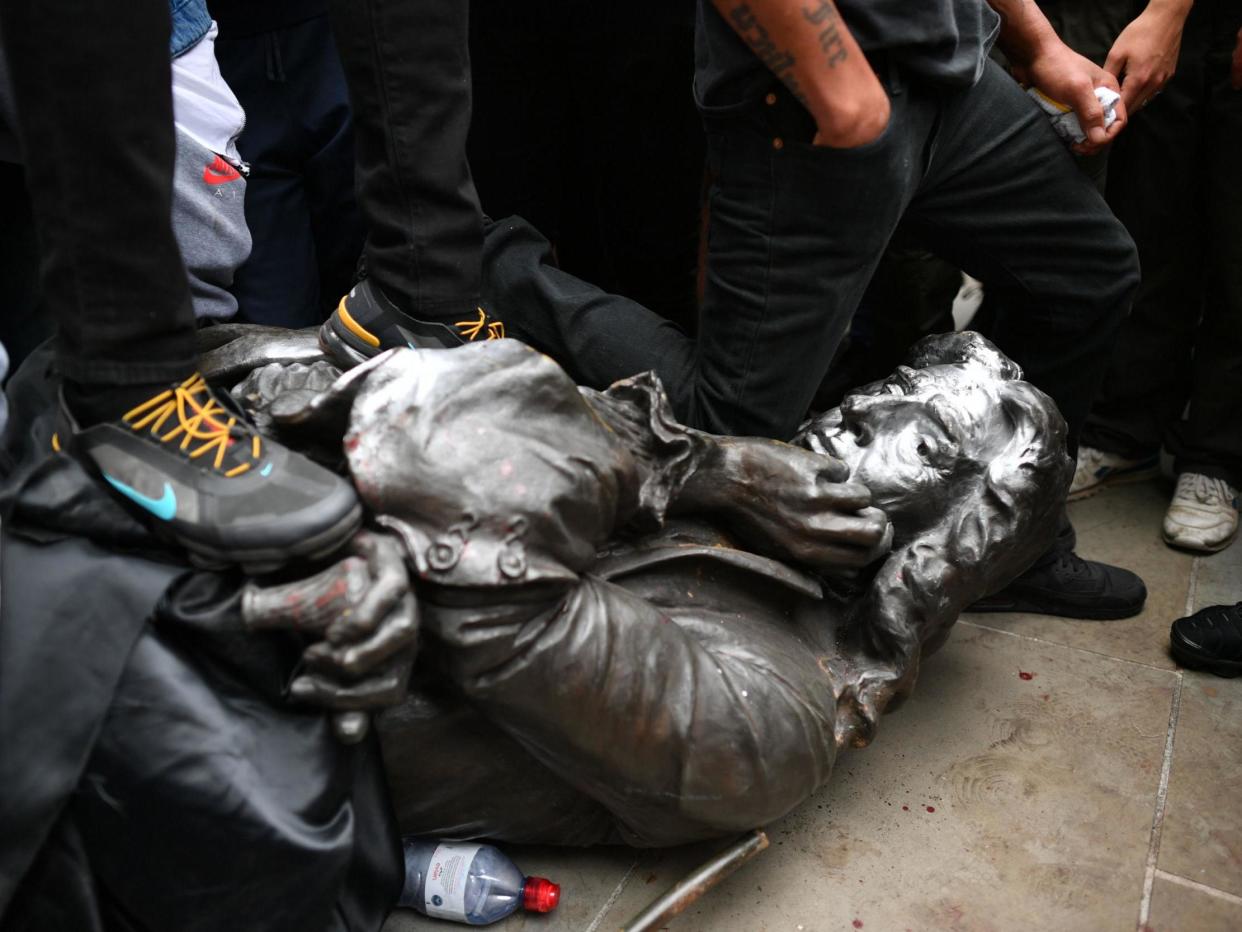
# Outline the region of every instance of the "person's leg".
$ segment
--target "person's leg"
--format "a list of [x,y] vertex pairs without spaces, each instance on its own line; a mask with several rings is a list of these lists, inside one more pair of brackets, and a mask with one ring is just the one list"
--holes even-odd
[[98,0],[69,4],[14,0],[1,7],[4,39],[27,159],[26,174],[42,256],[42,301],[59,328],[59,363],[70,377],[65,392],[78,417],[88,423],[117,415],[156,386],[190,376],[197,364],[188,284],[170,222],[174,141],[168,40],[171,28],[168,4],[162,0],[136,0],[121,7]]
[[[1113,148],[1108,192],[1109,204],[1137,242],[1143,275],[1131,315],[1119,331],[1101,390],[1097,394],[1083,434],[1083,445],[1133,460],[1155,456],[1170,426],[1180,419],[1189,393],[1195,333],[1203,309],[1201,283],[1208,244],[1202,222],[1203,182],[1199,166],[1204,156],[1202,129],[1203,62],[1187,55],[1163,93],[1135,115]],[[1193,21],[1185,39],[1195,42]]]
[[812,146],[814,120],[781,88],[731,114],[706,114],[710,157],[717,176],[711,192],[706,287],[699,331],[697,369],[687,396],[675,408],[684,423],[713,432],[789,439],[807,413],[875,267],[916,185],[921,166],[917,157],[931,128],[932,112],[903,85],[898,83],[889,126],[876,142],[848,150]]
[[456,320],[473,314],[479,302],[482,217],[465,155],[471,112],[467,3],[426,0],[396,3],[385,0],[332,0],[331,10],[333,29],[344,68],[354,113],[359,203],[369,232],[366,248],[368,275],[388,300],[404,312],[421,319]]
[[304,165],[305,195],[309,207],[319,293],[316,323],[326,318],[355,279],[367,235],[355,192],[355,149],[353,121],[345,79],[327,16],[313,19],[284,31],[289,55],[285,64],[291,74],[293,98],[308,124],[308,156]]
[[288,73],[276,49],[280,33],[264,33],[257,35],[218,38],[216,49],[221,72],[246,111],[247,123],[237,147],[252,169],[246,183],[245,212],[253,243],[250,257],[236,272],[232,291],[238,302],[239,321],[295,328],[315,325],[321,321],[314,249],[302,173],[307,145],[300,120],[294,120]]
[[556,359],[578,380],[595,388],[648,369],[657,372],[682,423],[712,432],[789,438],[802,420],[914,184],[911,153],[920,149],[931,123],[930,108],[909,105],[905,91],[896,98],[891,128],[872,145],[849,151],[813,147],[811,119],[781,90],[739,109],[738,113],[710,117],[709,143],[718,177],[712,195],[707,298],[697,343],[651,311],[552,268],[548,243],[519,218],[499,222],[488,232],[486,262],[488,300],[506,309],[511,332]]
[[648,370],[659,376],[676,409],[685,405],[692,389],[696,350],[694,341],[668,320],[628,298],[609,293],[558,268],[550,244],[529,222],[517,216],[487,224],[483,256],[483,297],[488,306],[505,308],[508,333],[555,359],[578,384],[602,390],[616,381]]
[[257,434],[196,372],[197,353],[187,277],[172,226],[173,129],[169,6],[161,0],[139,0],[118,6],[97,0],[10,0],[0,7],[0,25],[11,70],[42,264],[42,299],[61,329],[57,361],[64,380],[51,454],[73,453],[148,521],[156,533],[210,562],[271,568],[299,556],[327,555],[351,535],[361,522],[361,509],[351,486],[335,475]]
[[1103,374],[1105,363],[1138,282],[1139,270],[1133,242],[1090,181],[1077,168],[1042,114],[1010,77],[991,64],[974,88],[947,100],[931,150],[926,179],[912,202],[907,222],[945,257],[984,282],[985,289],[999,300],[994,338],[1000,348],[1023,367],[1027,379],[1050,395],[1067,421],[1071,454]]
[[1200,182],[1200,199],[1193,206],[1203,230],[1203,276],[1183,282],[1183,293],[1202,294],[1201,316],[1194,342],[1190,400],[1184,420],[1178,412],[1165,443],[1174,454],[1178,483],[1163,522],[1163,538],[1172,546],[1210,553],[1228,547],[1237,535],[1239,523],[1239,490],[1242,486],[1242,95],[1230,85],[1229,64],[1242,21],[1242,8],[1227,4],[1212,4],[1192,11],[1187,30],[1190,46],[1183,51],[1182,62],[1192,55],[1202,74],[1198,129],[1202,141],[1197,160],[1187,168]]
[[1204,299],[1201,323],[1196,337],[1189,412],[1185,424],[1180,426],[1174,443],[1177,471],[1197,473],[1224,480],[1235,488],[1242,488],[1242,94],[1230,86],[1227,57],[1242,25],[1242,8],[1217,3],[1210,41],[1203,51],[1208,60],[1205,85],[1206,99],[1201,125],[1205,140],[1192,171],[1201,179],[1205,227]]
[[[1009,76],[992,64],[974,87],[945,100],[938,129],[928,151],[929,169],[907,215],[908,223],[948,259],[979,279],[997,300],[998,314],[994,336],[999,347],[1023,367],[1027,379],[1052,397],[1066,419],[1071,456],[1104,369],[1104,363],[1138,282],[1138,265],[1133,244],[1090,180],[1080,172],[1042,114]],[[975,604],[972,610],[1040,612],[1082,618],[1123,618],[1141,611],[1147,593],[1140,578],[1125,570],[1083,560],[1073,554],[1074,534],[1066,518],[1056,546],[1002,592]]]

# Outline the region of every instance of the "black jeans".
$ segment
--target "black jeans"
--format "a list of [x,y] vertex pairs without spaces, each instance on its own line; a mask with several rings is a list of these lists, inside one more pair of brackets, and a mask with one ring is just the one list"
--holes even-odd
[[[1100,381],[1109,349],[1139,279],[1134,244],[1032,102],[1000,68],[990,64],[980,81],[969,89],[946,90],[907,85],[898,74],[890,77],[894,113],[886,131],[875,142],[850,151],[813,147],[811,117],[781,90],[705,116],[717,181],[712,192],[707,287],[697,342],[630,301],[603,297],[555,275],[529,281],[505,267],[489,272],[496,286],[526,290],[528,301],[505,304],[514,331],[567,366],[581,381],[598,386],[647,368],[657,371],[682,421],[713,432],[787,438],[793,434],[820,384],[880,257],[900,220],[940,255],[982,280],[999,302],[996,341],[1059,406],[1075,440]],[[529,263],[538,249],[516,225],[498,234],[524,243]]]
[[357,161],[356,180],[359,204],[368,232],[366,251],[368,273],[391,300],[416,317],[435,318],[473,312],[479,300],[482,217],[466,157],[466,144],[471,114],[471,86],[468,47],[468,3],[463,0],[331,0],[333,30],[344,69],[354,113]]
[[1136,458],[1157,452],[1163,443],[1174,453],[1177,472],[1191,471],[1242,485],[1242,94],[1229,84],[1229,61],[1242,19],[1242,6],[1221,0],[1204,0],[1193,7],[1184,32],[1178,69],[1162,94],[1133,117],[1112,152],[1108,194],[1110,202],[1138,243],[1145,278],[1136,298],[1133,315],[1122,328],[1105,380],[1082,438],[1087,445]]
[[247,122],[237,146],[252,168],[246,184],[246,219],[254,242],[250,256],[235,274],[232,291],[238,301],[239,319],[252,323],[299,328],[321,323],[352,284],[366,235],[354,192],[354,135],[347,89],[327,16],[317,16],[289,26],[247,35],[245,19],[234,25],[232,4],[222,10],[216,52],[221,72],[247,113]]
[[42,305],[60,328],[58,362],[68,378],[83,385],[131,385],[170,381],[187,376],[196,367],[195,325],[186,275],[170,222],[174,144],[169,54],[170,18],[167,0],[134,0],[120,4],[96,0],[6,0],[0,7],[0,28],[8,57],[25,157],[27,182],[41,254]]

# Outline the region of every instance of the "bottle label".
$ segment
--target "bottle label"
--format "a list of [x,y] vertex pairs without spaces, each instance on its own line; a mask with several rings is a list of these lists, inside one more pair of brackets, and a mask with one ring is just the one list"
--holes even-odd
[[470,867],[482,845],[473,844],[441,844],[436,847],[427,870],[425,885],[425,909],[428,916],[461,922],[466,921],[465,896]]

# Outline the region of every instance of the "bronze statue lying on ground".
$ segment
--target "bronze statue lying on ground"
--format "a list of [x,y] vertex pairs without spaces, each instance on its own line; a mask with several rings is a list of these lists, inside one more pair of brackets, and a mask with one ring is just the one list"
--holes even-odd
[[551,361],[515,343],[389,355],[341,377],[306,335],[224,326],[205,329],[204,369],[255,411],[260,425],[351,471],[373,520],[336,565],[304,567],[258,588],[234,572],[195,572],[51,442],[57,382],[46,351],[34,354],[8,384],[12,415],[1,453],[0,747],[21,749],[0,759],[0,928],[281,929],[296,927],[375,932],[402,889],[402,857],[389,799],[405,832],[570,843],[672,844],[762,824],[793,808],[826,780],[838,748],[870,740],[880,712],[913,687],[921,655],[941,643],[963,605],[1009,579],[1046,546],[1070,472],[1059,415],[985,342],[964,334],[923,343],[907,368],[807,425],[798,446],[700,435],[672,422],[655,381],[640,377],[603,392],[579,391]]
[[643,846],[676,844],[765,824],[801,803],[827,779],[839,747],[868,743],[882,711],[913,688],[921,656],[942,644],[962,608],[1016,576],[1049,545],[1070,472],[1061,418],[1047,397],[1020,380],[1020,370],[975,334],[929,338],[913,350],[911,364],[807,424],[796,445],[691,432],[673,421],[655,379],[637,376],[602,393],[578,389],[552,361],[517,343],[502,341],[447,351],[396,350],[355,369],[323,392],[322,364],[258,369],[235,391],[289,442],[329,451],[342,438],[350,472],[375,523],[402,546],[371,533],[355,555],[307,580],[247,592],[244,611],[251,625],[326,633],[305,652],[306,671],[292,686],[293,697],[341,711],[340,731],[357,735],[366,724],[362,711],[401,696],[420,625],[421,655],[406,698],[377,719],[391,790],[402,832],[576,844],[622,841]]

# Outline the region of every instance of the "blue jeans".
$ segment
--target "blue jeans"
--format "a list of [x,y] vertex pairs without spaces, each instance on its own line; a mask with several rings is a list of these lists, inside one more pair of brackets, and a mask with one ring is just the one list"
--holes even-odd
[[197,45],[208,31],[211,24],[211,17],[207,9],[206,0],[169,0],[172,28],[170,40],[170,57],[175,58]]

